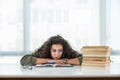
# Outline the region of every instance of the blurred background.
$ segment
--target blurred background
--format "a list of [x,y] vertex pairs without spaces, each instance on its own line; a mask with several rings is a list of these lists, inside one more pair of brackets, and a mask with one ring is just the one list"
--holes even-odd
[[57,35],[60,35],[66,39],[74,49],[80,52],[80,50],[83,46],[94,45],[103,45],[110,46],[112,49],[112,55],[120,55],[120,36],[119,38],[120,32],[120,0],[0,0],[0,56],[22,55],[28,54],[32,52],[41,46],[49,37]]

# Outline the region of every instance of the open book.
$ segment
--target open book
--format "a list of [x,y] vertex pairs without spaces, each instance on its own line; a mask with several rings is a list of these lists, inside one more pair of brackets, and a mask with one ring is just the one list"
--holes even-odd
[[72,67],[74,65],[68,64],[37,64],[36,67]]

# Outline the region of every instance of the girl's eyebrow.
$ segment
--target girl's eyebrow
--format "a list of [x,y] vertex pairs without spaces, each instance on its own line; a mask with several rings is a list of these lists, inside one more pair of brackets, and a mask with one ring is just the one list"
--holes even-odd
[[[64,50],[62,48],[61,49],[54,49],[54,50]],[[53,48],[52,48],[53,49]]]
[[[55,48],[50,48],[53,49]],[[62,49],[64,48],[59,48]]]

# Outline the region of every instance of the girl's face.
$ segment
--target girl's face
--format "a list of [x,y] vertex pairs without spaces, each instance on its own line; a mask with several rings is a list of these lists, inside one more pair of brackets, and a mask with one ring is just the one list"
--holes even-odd
[[56,60],[60,59],[63,53],[63,46],[60,44],[53,44],[51,47],[51,52],[50,50],[52,58],[55,60]]

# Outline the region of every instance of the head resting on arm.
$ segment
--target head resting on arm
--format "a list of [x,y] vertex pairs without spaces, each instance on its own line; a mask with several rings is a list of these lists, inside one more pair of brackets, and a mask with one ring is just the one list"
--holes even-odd
[[66,40],[62,37],[59,35],[55,36],[53,36],[48,39],[42,46],[35,51],[35,54],[40,54],[43,56],[41,57],[48,58],[52,58],[51,53],[51,49],[52,45],[57,45],[58,44],[62,45],[63,49],[62,56],[61,54],[61,59],[64,58],[71,58],[72,54],[77,53],[76,51],[72,49],[72,48],[67,41],[68,40]]

